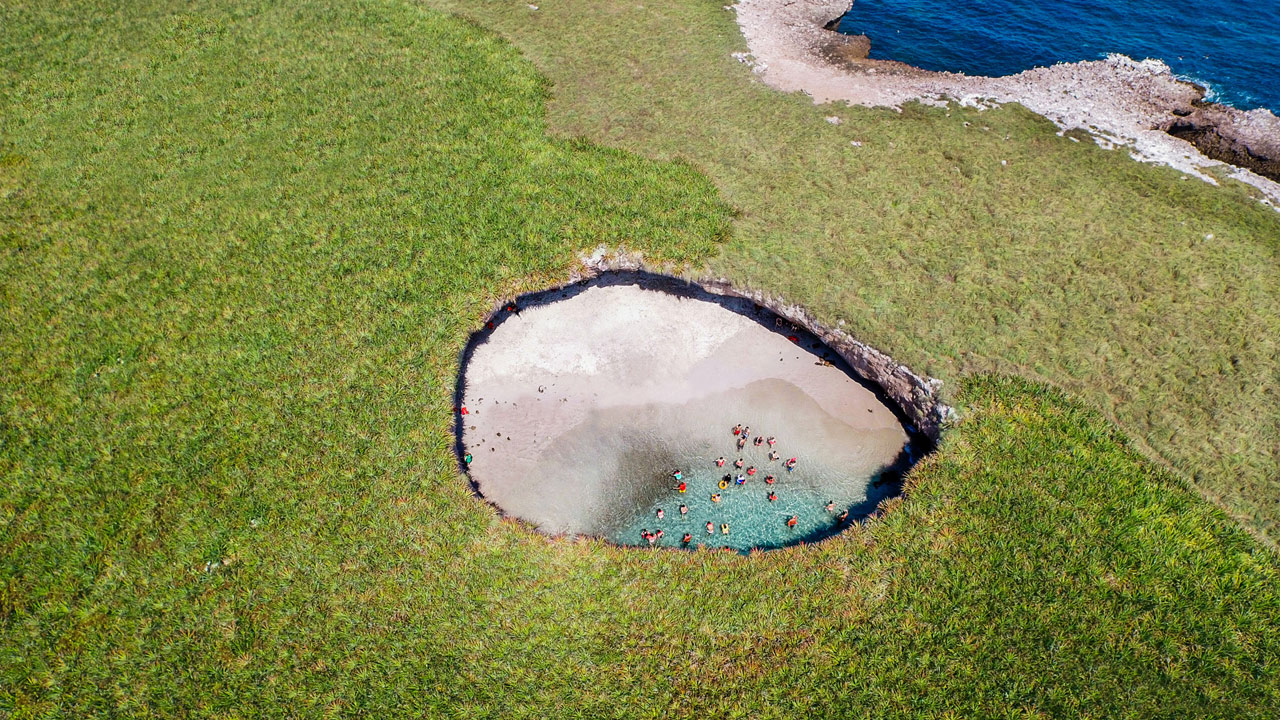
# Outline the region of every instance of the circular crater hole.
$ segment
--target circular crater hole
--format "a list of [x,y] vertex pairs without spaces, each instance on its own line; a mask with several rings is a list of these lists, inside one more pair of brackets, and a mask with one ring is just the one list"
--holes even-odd
[[901,476],[931,444],[874,385],[857,376],[836,353],[812,335],[747,299],[714,294],[681,280],[644,273],[611,273],[571,286],[525,296],[500,309],[468,343],[458,387],[457,448],[477,492],[508,515],[520,518],[544,533],[596,536],[621,545],[693,548],[769,549],[826,538],[873,512],[881,500],[901,492]]

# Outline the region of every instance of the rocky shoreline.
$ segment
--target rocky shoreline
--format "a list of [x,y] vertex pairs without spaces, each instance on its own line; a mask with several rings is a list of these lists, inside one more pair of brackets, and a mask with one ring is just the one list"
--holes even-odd
[[739,55],[767,84],[785,92],[805,91],[818,103],[841,101],[856,105],[897,107],[912,101],[941,105],[951,99],[965,105],[982,106],[1016,102],[1056,123],[1062,130],[1086,129],[1102,147],[1126,147],[1135,159],[1167,165],[1216,185],[1218,180],[1205,170],[1218,167],[1220,173],[1260,190],[1266,203],[1280,210],[1280,119],[1265,109],[1246,111],[1204,101],[1205,89],[1175,77],[1167,65],[1159,60],[1136,61],[1119,54],[1097,61],[1058,64],[1003,77],[970,76],[959,73],[925,71],[899,62],[868,59],[870,38],[844,35],[829,28],[849,9],[849,0],[741,0],[733,7],[750,51]]

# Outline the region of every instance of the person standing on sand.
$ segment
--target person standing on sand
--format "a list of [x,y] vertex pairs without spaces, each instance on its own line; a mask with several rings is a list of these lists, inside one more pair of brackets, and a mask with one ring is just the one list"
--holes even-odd
[[767,440],[768,445],[772,448],[775,444],[776,442],[776,438],[772,436],[770,436]]
[[742,431],[742,424],[736,424],[733,429],[733,434],[736,436],[740,435]]
[[737,449],[742,450],[745,446],[747,441],[745,436],[738,438],[737,445]]
[[780,459],[780,455],[774,450],[770,450],[767,456],[769,461],[776,461]]
[[745,439],[749,437],[750,435],[750,430],[749,426],[745,426],[747,427],[744,427],[742,433],[742,437]]
[[798,461],[797,457],[794,457],[785,462],[785,467],[788,471],[792,471],[795,467]]
[[764,439],[762,437],[758,436],[753,441],[754,446],[760,446],[764,443]]
[[673,480],[674,479],[677,481],[681,481],[683,476],[681,471],[678,469],[672,473]]

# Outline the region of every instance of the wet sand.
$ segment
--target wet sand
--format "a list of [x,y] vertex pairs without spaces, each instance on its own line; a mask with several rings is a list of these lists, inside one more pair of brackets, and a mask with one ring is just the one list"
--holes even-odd
[[[710,302],[631,285],[591,287],[567,299],[528,308],[504,320],[472,354],[465,370],[463,445],[473,456],[470,474],[487,500],[547,532],[601,535],[622,542],[640,541],[628,534],[664,501],[673,514],[682,500],[701,513],[740,517],[738,534],[720,544],[785,545],[775,527],[755,538],[742,526],[767,508],[755,500],[702,508],[723,472],[711,463],[718,456],[735,459],[731,426],[740,422],[778,438],[778,452],[802,459],[794,474],[765,458],[766,447],[749,446],[741,455],[761,468],[756,478],[733,489],[764,496],[763,475],[786,476],[789,500],[810,495],[853,507],[875,495],[874,479],[901,454],[909,438],[897,416],[862,384],[769,327]],[[796,534],[820,530],[823,518],[816,506]],[[675,495],[670,472],[683,469],[690,492]]]

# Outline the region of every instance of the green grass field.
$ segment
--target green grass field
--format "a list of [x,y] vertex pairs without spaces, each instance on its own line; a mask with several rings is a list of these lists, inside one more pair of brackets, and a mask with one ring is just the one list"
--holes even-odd
[[[741,44],[718,3],[670,3],[643,24],[637,11],[567,1],[526,16],[524,3],[469,8],[519,42],[522,51],[477,24],[399,0],[234,2],[0,4],[0,364],[0,714],[10,717],[923,717],[1272,717],[1280,703],[1280,559],[1145,451],[1154,450],[1260,528],[1273,527],[1276,358],[1276,218],[1231,189],[1215,189],[1061,138],[1017,109],[971,115],[991,131],[959,125],[960,113],[833,110],[766,91],[726,55]],[[451,396],[461,344],[497,298],[563,280],[581,251],[602,244],[640,250],[657,266],[710,269],[803,302],[948,381],[966,416],[881,518],[820,545],[752,555],[629,551],[593,541],[549,540],[500,518],[470,494],[451,457]],[[995,370],[1053,380],[1084,402],[1042,384],[970,370]],[[855,134],[868,154],[839,158]],[[1009,176],[987,166],[995,156],[1011,158]]]
[[993,111],[907,107],[904,112],[815,105],[805,96],[784,96],[760,84],[730,53],[747,50],[732,14],[715,1],[671,0],[624,4],[599,0],[555,0],[530,11],[524,2],[427,0],[493,26],[524,51],[555,83],[549,117],[554,130],[659,158],[685,158],[703,170],[740,213],[730,245],[707,263],[709,273],[785,296],[917,369],[955,384],[964,373],[997,371],[1042,380],[1078,393],[1119,423],[1151,456],[1161,458],[1248,525],[1274,536],[1280,529],[1280,231],[1280,215],[1254,202],[1239,188],[1224,190],[1056,134],[1050,123],[1015,106]]

